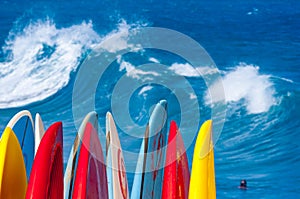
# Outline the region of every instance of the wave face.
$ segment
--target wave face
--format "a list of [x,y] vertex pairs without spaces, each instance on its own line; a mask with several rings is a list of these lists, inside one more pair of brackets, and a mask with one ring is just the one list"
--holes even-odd
[[31,23],[19,32],[12,30],[9,35],[2,49],[6,57],[0,64],[0,83],[1,87],[0,92],[0,108],[5,108],[22,106],[45,99],[54,94],[67,85],[70,79],[70,74],[76,70],[79,65],[84,53],[96,43],[100,42],[100,38],[94,30],[91,22],[87,23],[86,22],[68,27],[62,28],[57,28],[54,22],[50,20],[39,20]]

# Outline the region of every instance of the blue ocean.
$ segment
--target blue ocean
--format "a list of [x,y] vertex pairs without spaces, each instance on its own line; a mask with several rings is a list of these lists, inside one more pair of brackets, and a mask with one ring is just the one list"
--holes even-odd
[[[53,1],[10,1],[2,0],[0,4],[0,129],[2,133],[9,120],[18,112],[26,108],[34,115],[39,112],[46,128],[56,121],[63,121],[64,150],[63,155],[66,164],[80,123],[88,111],[95,110],[99,117],[99,135],[103,148],[105,148],[105,116],[108,111],[112,112],[118,127],[121,144],[124,151],[137,154],[140,148],[146,125],[155,104],[165,98],[168,102],[168,120],[176,120],[184,139],[190,166],[192,162],[195,141],[199,128],[204,121],[212,118],[215,125],[214,139],[215,169],[217,198],[300,198],[300,112],[300,2],[296,0],[256,1],[245,0],[241,1],[226,0],[222,1],[137,1]],[[130,40],[141,30],[154,30],[158,45],[136,49],[138,43],[131,45]],[[208,59],[201,65],[194,65],[191,61],[177,53],[160,47],[171,46],[180,48],[185,55],[197,60],[197,50],[184,43],[183,37],[197,43],[202,50],[198,58]],[[91,61],[96,56],[95,49],[99,49],[99,44],[105,52],[114,52],[124,48],[126,53],[119,54],[108,61],[103,57],[95,63]],[[129,155],[124,155],[130,190],[132,185],[136,160]],[[168,39],[162,36],[165,32],[174,34],[178,36],[177,42],[168,43]],[[247,179],[248,190],[237,189],[241,179]],[[218,90],[216,84],[212,78],[216,72],[223,88]],[[77,82],[83,68],[86,81]],[[98,71],[102,71],[96,82],[92,77]],[[95,88],[91,96],[85,94],[91,87]],[[148,41],[147,33],[142,41]],[[76,85],[83,87],[77,90]]]

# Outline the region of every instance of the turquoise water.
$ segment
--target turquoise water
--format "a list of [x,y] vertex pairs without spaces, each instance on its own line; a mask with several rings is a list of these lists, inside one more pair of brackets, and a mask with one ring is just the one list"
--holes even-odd
[[[80,122],[84,115],[74,121],[72,106],[72,99],[74,84],[88,54],[100,43],[111,37],[121,37],[113,46],[131,48],[126,36],[128,32],[146,27],[160,27],[175,30],[190,37],[203,46],[218,68],[222,77],[226,103],[226,116],[224,125],[219,138],[215,140],[215,161],[217,198],[295,198],[299,197],[300,173],[298,169],[300,165],[299,123],[300,37],[300,5],[298,1],[284,1],[258,2],[249,0],[241,2],[230,1],[214,2],[189,2],[173,1],[165,4],[160,1],[144,1],[136,4],[126,1],[74,1],[71,5],[67,2],[37,1],[0,1],[0,45],[2,49],[0,55],[0,132],[4,129],[10,118],[20,110],[29,109],[33,115],[39,111],[47,128],[56,121],[63,121],[64,141],[64,162],[66,163],[76,132],[75,122]],[[167,99],[169,119],[173,119],[180,123],[182,118],[194,124],[196,117],[192,117],[196,109],[201,115],[195,126],[182,126],[181,133],[191,139],[198,133],[194,129],[211,117],[212,106],[207,87],[202,76],[190,69],[190,63],[173,53],[154,49],[145,49],[141,51],[135,51],[118,58],[108,66],[97,84],[95,96],[95,109],[99,116],[101,146],[105,146],[104,133],[105,115],[108,110],[122,123],[118,124],[121,143],[124,150],[137,153],[142,140],[135,136],[142,136],[153,105],[161,99]],[[157,77],[155,73],[148,73],[140,66],[146,63],[159,63],[167,65],[164,76],[173,75],[184,78],[185,82],[172,80],[172,85],[140,84],[128,99],[124,93],[112,96],[122,77],[135,80],[142,80]],[[183,102],[176,98],[175,90],[188,90],[187,81],[194,89]],[[140,128],[125,127],[121,121],[126,119],[128,109],[131,120]],[[245,191],[237,189],[241,178],[247,178],[249,189]],[[191,165],[194,142],[187,144],[188,157]],[[125,156],[126,165],[130,170],[135,161]],[[114,106],[124,111],[124,115],[113,111]],[[191,101],[199,105],[191,109],[187,108]],[[128,174],[130,188],[134,174]],[[139,72],[128,75],[133,68]]]

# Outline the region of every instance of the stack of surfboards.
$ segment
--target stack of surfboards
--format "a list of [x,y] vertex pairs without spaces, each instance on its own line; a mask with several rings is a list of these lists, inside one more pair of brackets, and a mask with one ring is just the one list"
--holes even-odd
[[199,130],[194,150],[191,174],[189,170],[188,160],[182,136],[175,121],[170,122],[168,132],[167,102],[163,99],[155,107],[146,126],[144,137],[141,145],[132,187],[131,194],[129,194],[127,176],[123,154],[116,125],[111,113],[106,113],[106,150],[104,155],[98,134],[98,116],[95,111],[88,113],[82,122],[77,134],[69,156],[65,172],[63,168],[63,134],[61,122],[54,123],[45,131],[41,117],[37,113],[34,122],[29,111],[22,111],[16,114],[9,122],[0,138],[0,199],[5,198],[79,198],[132,199],[149,198],[153,199],[160,198],[164,199],[209,198],[216,198],[213,143],[212,138],[212,120],[206,121]]
[[90,112],[85,118],[82,123],[77,134],[72,148],[70,154],[65,173],[64,180],[64,198],[101,198],[108,199],[108,190],[106,169],[101,144],[98,137],[98,115],[94,112]]
[[32,167],[36,150],[38,148],[42,135],[43,137],[44,132],[43,123],[38,113],[36,116],[36,127],[33,126],[33,121],[30,112],[25,110],[18,113],[10,120],[5,129],[1,137],[0,142],[0,198],[24,198],[27,190],[27,185]]

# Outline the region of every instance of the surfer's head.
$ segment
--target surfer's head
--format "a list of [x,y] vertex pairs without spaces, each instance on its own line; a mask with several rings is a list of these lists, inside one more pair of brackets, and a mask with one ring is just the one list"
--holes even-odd
[[240,188],[246,188],[247,186],[247,181],[244,179],[243,178],[240,182]]

